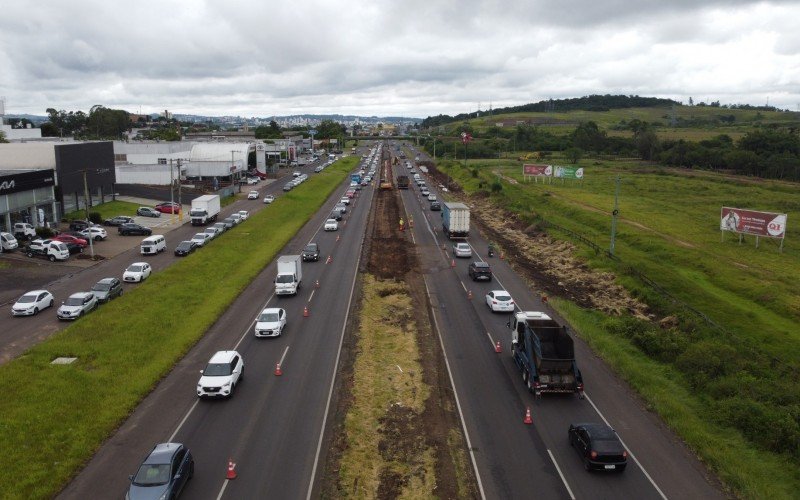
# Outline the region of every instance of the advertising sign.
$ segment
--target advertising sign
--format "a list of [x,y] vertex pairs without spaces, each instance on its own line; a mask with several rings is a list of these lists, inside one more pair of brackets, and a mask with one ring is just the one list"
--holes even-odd
[[558,166],[554,166],[554,177],[558,178],[567,179],[582,179],[584,173],[583,168],[570,167]]
[[553,175],[553,169],[551,165],[527,164],[523,164],[523,175],[529,176],[533,176],[548,177]]
[[787,214],[764,212],[727,207],[722,207],[720,219],[720,230],[766,237],[784,239],[787,220]]

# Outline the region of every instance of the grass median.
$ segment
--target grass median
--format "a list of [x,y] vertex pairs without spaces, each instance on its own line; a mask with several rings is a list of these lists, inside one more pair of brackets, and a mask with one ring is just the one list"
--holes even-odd
[[[61,490],[101,445],[194,344],[319,208],[357,163],[358,158],[352,157],[338,161],[297,188],[280,197],[269,207],[198,252],[154,275],[145,282],[28,351],[21,357],[0,367],[0,383],[7,389],[0,403],[0,480],[0,498],[49,498]],[[58,356],[75,356],[79,361],[67,366],[54,366],[49,363]]]

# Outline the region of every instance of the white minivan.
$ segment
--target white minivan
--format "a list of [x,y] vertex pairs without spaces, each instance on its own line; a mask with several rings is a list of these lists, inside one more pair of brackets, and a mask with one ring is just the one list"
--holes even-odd
[[11,234],[6,232],[0,232],[0,252],[11,251],[18,248],[18,242],[15,237]]
[[165,250],[166,248],[166,243],[165,239],[163,235],[155,235],[145,238],[141,243],[141,255],[151,255],[156,254]]

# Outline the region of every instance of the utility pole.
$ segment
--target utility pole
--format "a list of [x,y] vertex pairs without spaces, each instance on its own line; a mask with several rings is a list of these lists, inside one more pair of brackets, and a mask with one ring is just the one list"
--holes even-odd
[[85,194],[85,201],[86,219],[89,226],[87,226],[88,232],[88,240],[90,248],[90,255],[92,260],[96,259],[95,258],[93,247],[93,236],[91,230],[91,224],[89,216],[89,194],[87,176],[87,169],[83,169],[83,178]]
[[615,243],[617,220],[619,213],[618,205],[618,201],[620,186],[620,178],[619,174],[616,178],[615,194],[614,199],[614,208],[612,212],[612,222],[611,233],[610,248],[609,252],[611,256],[614,256],[615,248]]
[[171,206],[170,204],[171,219],[170,224],[174,224],[175,220],[174,205],[174,182],[173,163],[173,159],[169,159],[170,169],[170,200]]
[[179,213],[179,221],[182,222],[183,220],[182,200],[181,191],[182,186],[181,185],[181,158],[177,159],[178,173],[178,204],[181,205],[181,210]]

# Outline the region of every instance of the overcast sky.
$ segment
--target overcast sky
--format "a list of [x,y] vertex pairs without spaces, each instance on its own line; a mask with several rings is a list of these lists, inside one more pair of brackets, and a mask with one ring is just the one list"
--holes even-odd
[[6,113],[45,114],[47,108],[87,112],[94,105],[145,113],[164,111],[211,115],[271,116],[307,113],[423,117],[439,114],[453,114],[559,98],[578,97],[591,94],[632,94],[708,102],[766,104],[796,111],[800,105],[800,1],[609,0],[387,0],[353,1],[297,0],[293,2],[230,0],[203,1],[5,0],[0,5],[0,95],[6,98]]

